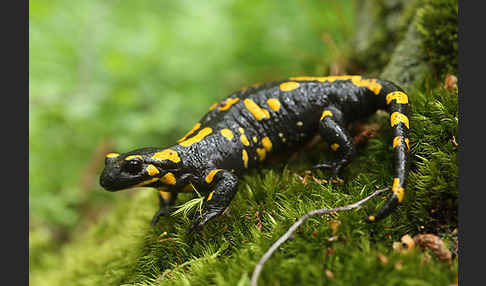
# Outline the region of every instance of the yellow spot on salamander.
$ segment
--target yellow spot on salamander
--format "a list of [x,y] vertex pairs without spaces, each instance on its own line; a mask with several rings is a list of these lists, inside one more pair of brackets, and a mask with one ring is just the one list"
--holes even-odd
[[220,131],[222,136],[228,139],[228,140],[232,140],[232,139],[234,136],[232,131],[226,128]]
[[220,105],[219,110],[221,110],[221,111],[229,109],[232,105],[239,101],[239,98],[228,98]]
[[401,122],[404,123],[407,128],[409,128],[409,120],[407,116],[399,112],[393,112],[390,117],[391,126],[393,127],[394,126]]
[[114,158],[120,156],[120,154],[118,153],[108,153],[107,155],[106,153],[106,158]]
[[362,86],[366,87],[370,90],[375,94],[378,95],[381,90],[382,86],[378,83],[376,79],[361,79],[361,77],[359,78],[353,78],[352,80],[353,84],[357,85],[358,86]]
[[151,176],[153,176],[157,174],[159,174],[159,170],[154,166],[155,165],[149,164],[146,168],[147,173]]
[[[396,136],[393,140],[393,148],[395,148],[395,147],[403,144],[403,142],[402,137],[398,136]],[[404,140],[408,150],[410,150],[409,144],[409,140],[408,138],[404,138],[406,139]]]
[[368,220],[371,221],[375,221],[375,217],[373,216],[369,216]]
[[263,137],[261,143],[262,141],[262,144],[266,151],[270,152],[272,148],[272,143],[269,137]]
[[159,161],[165,160],[169,160],[175,163],[177,163],[181,161],[180,157],[179,157],[177,152],[173,150],[169,149],[166,149],[156,153],[152,156],[152,159],[157,160],[161,160]]
[[246,136],[247,135],[242,134],[240,137],[240,141],[241,141],[243,145],[248,146],[250,145],[250,143]]
[[302,81],[318,81],[322,82],[326,80],[327,77],[322,77],[304,76],[300,76],[298,77],[292,77],[288,78],[291,80]]
[[260,161],[264,161],[266,156],[266,150],[263,148],[257,148],[256,151]]
[[138,187],[142,186],[147,185],[160,179],[156,177],[154,178],[152,178],[148,180],[142,182],[133,186],[134,187]]
[[244,104],[245,106],[255,118],[256,119],[260,121],[261,120],[265,118],[269,118],[269,114],[267,110],[263,109],[256,104],[253,100],[247,98],[247,99],[244,100]]
[[186,140],[179,143],[179,145],[186,147],[198,142],[199,142],[202,140],[208,135],[212,133],[212,128],[208,127],[206,127],[201,130],[194,136]]
[[279,100],[275,98],[271,98],[267,100],[267,103],[270,108],[274,111],[275,111],[275,112],[279,110],[281,105]]
[[215,191],[211,192],[208,196],[207,201],[211,200],[213,196],[214,192]]
[[397,136],[393,139],[393,148],[395,148],[397,146],[402,144],[402,142],[401,137]]
[[209,110],[211,111],[212,110],[218,106],[218,103],[214,103],[214,104],[210,106]]
[[263,108],[262,109],[262,110],[264,113],[266,117],[266,118],[270,118],[270,114],[268,110]]
[[242,150],[242,158],[244,166],[244,168],[248,168],[248,154],[246,150]]
[[332,118],[333,114],[332,112],[328,110],[324,110],[322,113],[320,120],[323,120],[325,117],[330,116],[331,116]]
[[175,185],[176,183],[176,179],[173,173],[169,172],[166,174],[161,178],[160,179],[161,182],[170,185]]
[[222,170],[220,169],[217,169],[210,171],[208,175],[207,175],[205,179],[206,183],[210,184],[213,180],[214,176],[220,171]]
[[142,156],[140,155],[130,155],[126,157],[125,160],[130,160],[136,158],[142,159]]
[[337,80],[352,80],[353,84],[359,86],[363,86],[367,87],[374,93],[378,95],[382,87],[375,79],[364,79],[360,76],[354,75],[343,75],[341,76],[316,77],[307,76],[299,77],[291,77],[290,80],[305,81],[310,81],[329,82],[333,82]]
[[349,80],[349,79],[353,80],[357,80],[361,79],[361,76],[351,75],[342,75],[338,76],[331,76],[325,77],[324,81],[331,82],[333,82],[337,80]]
[[351,75],[350,75],[344,75],[340,76],[335,76],[319,77],[309,76],[293,77],[289,78],[290,80],[305,81],[310,81],[329,82],[333,82],[337,80],[359,79],[361,78],[361,76]]
[[393,184],[392,186],[392,190],[397,197],[398,198],[398,202],[401,203],[403,199],[404,193],[404,188],[402,187],[400,187],[400,182],[399,178],[394,178]]
[[165,201],[166,199],[166,201],[171,199],[172,195],[171,193],[166,191],[160,190],[159,192],[161,196]]
[[280,85],[280,90],[283,91],[290,91],[295,89],[299,87],[299,83],[292,81],[290,82],[285,82],[281,84]]
[[298,121],[297,123],[297,127],[298,125],[299,127],[303,126],[303,122],[302,121]]
[[331,145],[330,148],[334,151],[335,151],[340,147],[339,144],[335,143]]
[[408,96],[404,93],[400,91],[394,91],[396,92],[392,92],[386,95],[386,103],[389,104],[394,100],[399,104],[407,104],[408,102]]
[[202,123],[196,123],[192,129],[184,136],[180,139],[176,141],[179,143],[183,141],[188,137],[194,133],[194,132],[200,128],[201,124]]
[[240,127],[239,129],[238,127],[238,131],[242,134],[246,133],[245,132],[244,129]]
[[257,143],[258,139],[255,135],[252,139],[254,143]]

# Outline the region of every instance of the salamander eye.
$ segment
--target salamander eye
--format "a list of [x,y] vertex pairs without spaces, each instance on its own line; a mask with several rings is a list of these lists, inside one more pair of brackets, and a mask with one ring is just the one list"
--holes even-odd
[[122,167],[123,171],[127,172],[131,174],[136,174],[142,171],[143,165],[141,160],[137,159],[131,159],[126,161],[125,161]]

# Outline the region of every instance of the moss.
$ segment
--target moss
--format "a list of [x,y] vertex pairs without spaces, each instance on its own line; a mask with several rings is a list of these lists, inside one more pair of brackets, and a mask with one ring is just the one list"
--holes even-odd
[[423,7],[418,10],[417,28],[423,39],[423,48],[425,53],[429,55],[430,61],[435,68],[437,73],[442,79],[446,73],[457,74],[458,62],[458,4],[457,0],[423,0]]
[[[156,240],[156,235],[148,222],[156,208],[155,195],[151,196],[146,192],[140,192],[134,196],[122,195],[118,199],[118,206],[94,226],[68,244],[58,253],[46,254],[43,258],[42,267],[31,268],[30,275],[30,285],[120,285],[124,280],[137,274],[140,270],[135,261],[142,260],[150,249],[147,245]],[[144,275],[148,275],[149,271],[144,271]],[[138,275],[139,280],[143,279]],[[151,264],[147,263],[147,267]]]
[[457,184],[458,176],[457,147],[456,139],[458,135],[458,113],[457,90],[448,92],[439,87],[432,89],[426,89],[421,92],[417,90],[412,107],[412,121],[414,125],[411,131],[411,137],[414,141],[411,146],[415,160],[410,177],[409,188],[414,192],[410,197],[411,203],[403,215],[402,228],[408,231],[422,231],[436,233],[450,232],[459,225],[457,216],[458,200]]

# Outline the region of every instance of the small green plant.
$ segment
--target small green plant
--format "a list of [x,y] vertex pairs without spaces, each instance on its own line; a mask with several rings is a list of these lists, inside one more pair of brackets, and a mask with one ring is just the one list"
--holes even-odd
[[204,198],[195,188],[194,190],[198,197],[190,200],[181,205],[175,207],[178,208],[173,212],[171,214],[172,216],[176,216],[182,214],[184,218],[188,218],[188,214],[194,209],[196,211],[201,213],[204,200]]

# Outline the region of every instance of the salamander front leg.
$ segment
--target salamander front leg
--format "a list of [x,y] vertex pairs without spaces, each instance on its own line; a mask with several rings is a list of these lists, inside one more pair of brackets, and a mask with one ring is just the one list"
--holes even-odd
[[336,161],[319,163],[311,168],[315,169],[330,170],[334,175],[338,174],[342,167],[346,165],[351,161],[355,154],[355,149],[352,138],[344,126],[334,115],[333,111],[329,110],[324,110],[319,123],[319,132],[325,141],[329,142],[330,148],[334,151],[336,151],[339,157]]
[[203,226],[211,219],[221,214],[229,205],[237,191],[238,179],[234,174],[228,171],[219,169],[216,169],[209,172],[204,181],[209,185],[210,192],[206,197],[204,202],[202,211],[196,213],[191,226],[188,230],[189,233],[202,230]]
[[160,208],[159,209],[153,217],[151,221],[151,226],[155,226],[161,216],[165,216],[170,214],[171,212],[170,207],[174,205],[175,202],[177,197],[177,193],[173,193],[165,191],[161,189],[159,192],[159,204]]

